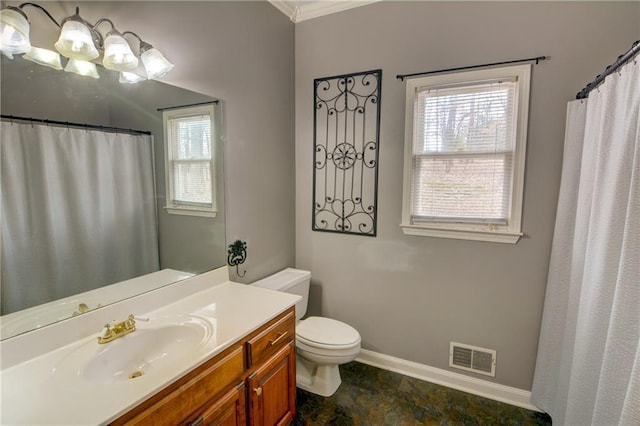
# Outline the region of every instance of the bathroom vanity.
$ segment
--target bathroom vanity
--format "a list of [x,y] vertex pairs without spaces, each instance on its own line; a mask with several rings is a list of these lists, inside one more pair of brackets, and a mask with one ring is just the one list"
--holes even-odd
[[[1,424],[172,424],[274,425],[291,423],[295,414],[295,319],[294,306],[299,296],[228,282],[225,267],[151,292],[0,342],[3,359],[1,376],[2,386],[0,420]],[[132,313],[137,316],[136,331],[105,344],[97,344],[97,337],[105,322],[125,320]]]
[[190,425],[270,425],[289,424],[295,416],[295,314],[292,307],[257,330],[241,339],[190,373],[156,394],[112,423],[116,425],[134,424],[173,425],[183,424]]

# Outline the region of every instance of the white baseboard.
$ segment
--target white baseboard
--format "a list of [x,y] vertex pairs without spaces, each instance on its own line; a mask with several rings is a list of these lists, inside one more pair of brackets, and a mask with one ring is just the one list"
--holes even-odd
[[457,373],[413,362],[367,350],[362,349],[356,361],[386,370],[451,388],[534,411],[542,411],[530,402],[531,392],[482,380]]

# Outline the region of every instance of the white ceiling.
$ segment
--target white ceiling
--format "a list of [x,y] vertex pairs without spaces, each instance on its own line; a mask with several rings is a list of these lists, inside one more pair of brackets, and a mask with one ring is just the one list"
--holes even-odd
[[321,16],[346,10],[356,7],[365,5],[377,2],[382,0],[267,0],[273,5],[285,14],[295,23]]

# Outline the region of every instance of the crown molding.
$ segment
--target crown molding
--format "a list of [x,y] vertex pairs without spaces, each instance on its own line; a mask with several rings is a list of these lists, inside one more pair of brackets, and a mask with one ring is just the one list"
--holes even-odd
[[353,8],[381,1],[383,0],[311,0],[307,1],[279,0],[267,0],[274,6],[290,18],[292,22],[296,23],[322,16],[347,10]]
[[271,4],[287,16],[293,21],[293,17],[296,10],[296,6],[293,1],[279,0],[268,0]]

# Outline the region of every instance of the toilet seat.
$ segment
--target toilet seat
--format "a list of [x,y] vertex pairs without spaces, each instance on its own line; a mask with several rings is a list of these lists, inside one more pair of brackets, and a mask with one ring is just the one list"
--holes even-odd
[[[306,359],[320,356],[325,358],[321,363],[336,363],[336,360],[345,357],[353,359],[358,355],[361,349],[360,342],[350,347],[319,347],[316,345],[309,345],[297,338],[295,345],[298,352],[304,354]],[[348,362],[348,361],[337,362],[339,363]]]
[[303,347],[333,350],[346,350],[359,347],[361,339],[358,331],[349,325],[339,321],[328,318],[320,317],[310,317],[299,322],[296,326],[296,334],[297,342]]

